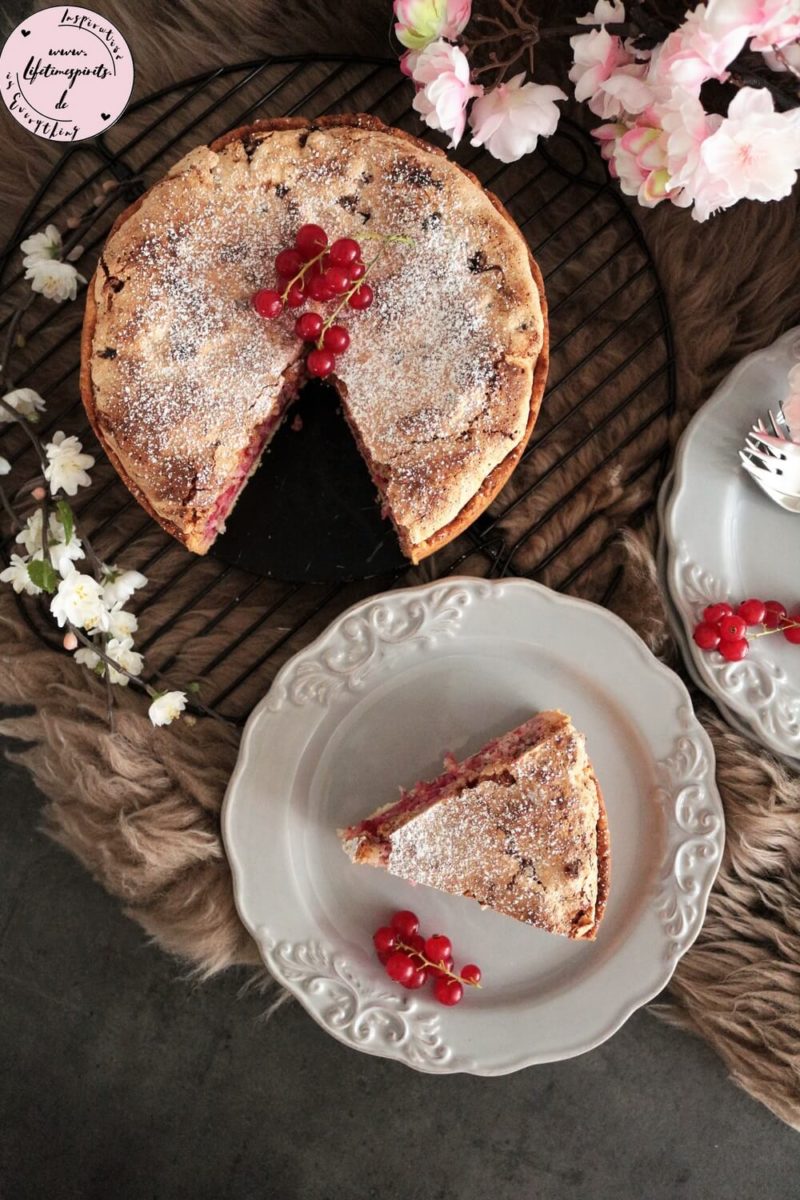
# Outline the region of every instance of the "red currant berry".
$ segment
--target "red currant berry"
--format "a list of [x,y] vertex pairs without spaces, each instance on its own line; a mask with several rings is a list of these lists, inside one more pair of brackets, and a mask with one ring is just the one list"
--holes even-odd
[[331,262],[340,266],[348,266],[360,257],[361,251],[358,242],[351,238],[345,237],[334,241],[330,247],[330,258]]
[[[294,329],[297,336],[303,340],[310,341],[316,341],[322,331],[323,323],[323,318],[317,313],[311,311],[302,313],[295,323]],[[334,349],[332,346],[327,348]]]
[[419,933],[410,935],[400,939],[412,950],[422,956],[425,952],[425,940]]
[[408,980],[407,978],[402,985],[411,990],[418,989],[424,985],[428,977],[427,970],[419,966]]
[[749,646],[746,637],[733,640],[722,640],[718,648],[720,654],[728,661],[739,661],[745,658],[748,652]]
[[434,984],[434,995],[436,1000],[441,1004],[447,1006],[452,1006],[458,1004],[461,1000],[463,996],[463,988],[460,982],[454,979],[444,978],[437,978]]
[[327,244],[327,236],[324,230],[317,224],[309,223],[301,226],[297,233],[295,240],[295,247],[303,259],[307,261],[316,256]]
[[398,938],[396,931],[390,927],[386,926],[378,929],[373,936],[373,943],[378,954],[387,954],[395,950]]
[[304,290],[301,284],[298,282],[291,285],[286,296],[286,305],[291,308],[296,308],[301,306],[306,298]]
[[309,373],[312,377],[323,378],[329,375],[333,370],[335,366],[335,358],[333,354],[324,349],[314,349],[309,354],[306,360],[306,365]]
[[272,319],[278,317],[283,309],[283,303],[280,295],[277,291],[270,289],[261,289],[254,294],[252,298],[252,304],[258,314],[265,318]]
[[348,271],[345,267],[334,265],[326,269],[323,278],[331,290],[335,294],[342,294],[350,289],[350,277]]
[[363,278],[366,272],[366,268],[363,262],[359,260],[357,260],[347,266],[349,277],[352,282],[357,282],[358,280]]
[[772,600],[766,602],[763,622],[767,629],[779,629],[786,616],[786,607],[780,602]]
[[393,915],[391,919],[391,925],[398,933],[401,939],[406,941],[417,933],[419,929],[419,918],[412,912],[408,910],[400,910]]
[[323,303],[333,299],[334,294],[324,276],[314,276],[308,282],[308,294],[311,299]]
[[440,934],[435,934],[425,940],[425,953],[427,958],[435,963],[439,963],[447,959],[452,957],[452,945],[449,938]]
[[462,979],[469,984],[477,986],[480,983],[482,975],[480,968],[474,964],[467,964],[461,969],[460,974]]
[[787,624],[783,629],[783,634],[786,640],[790,643],[796,645],[800,644],[800,612],[796,612],[789,615],[788,620],[791,624]]
[[703,617],[704,621],[710,624],[714,624],[731,614],[733,610],[730,604],[722,602],[710,605],[704,609]]
[[325,332],[323,336],[323,346],[327,349],[337,354],[341,354],[347,350],[350,344],[350,336],[348,331],[343,325],[331,325]]
[[285,278],[290,278],[298,274],[303,264],[303,260],[296,249],[288,248],[279,252],[275,259],[275,267],[278,274]]
[[736,611],[739,616],[746,621],[747,626],[754,626],[763,623],[764,618],[766,611],[766,606],[763,601],[756,599],[748,599],[739,605]]
[[695,629],[693,633],[693,639],[698,646],[704,650],[712,650],[718,648],[720,641],[720,632],[716,625],[709,624],[705,622],[701,622]]
[[365,310],[370,307],[373,301],[373,291],[369,284],[364,283],[350,296],[348,302],[351,307],[357,310]]
[[388,958],[385,965],[386,971],[390,978],[399,983],[404,984],[417,973],[417,968],[410,956],[403,952],[398,951],[391,954]]
[[452,957],[447,957],[438,961],[438,965],[429,968],[431,974],[435,977],[447,977],[454,973],[454,961]]
[[719,629],[720,637],[722,642],[736,642],[744,638],[747,626],[745,621],[742,617],[735,614],[730,614],[719,621]]

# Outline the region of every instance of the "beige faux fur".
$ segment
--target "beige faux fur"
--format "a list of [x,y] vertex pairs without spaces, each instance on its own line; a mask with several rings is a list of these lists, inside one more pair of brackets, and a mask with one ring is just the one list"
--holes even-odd
[[[116,733],[108,733],[104,690],[67,657],[42,647],[22,622],[8,589],[0,589],[0,703],[37,705],[34,715],[5,719],[2,731],[29,744],[15,755],[28,766],[48,800],[44,828],[80,860],[162,946],[208,973],[234,963],[257,963],[256,951],[236,918],[219,831],[219,806],[236,754],[237,734],[209,720],[153,732],[139,694],[121,692]],[[704,700],[698,710],[715,746],[728,829],[727,851],[701,936],[677,970],[665,1014],[700,1033],[716,1048],[739,1083],[786,1121],[800,1129],[800,884],[800,782],[758,747],[729,730]],[[744,353],[767,344],[797,318],[796,196],[779,204],[744,204],[700,227],[672,205],[637,212],[669,297],[678,357],[678,412],[671,431],[674,438],[719,379]],[[131,41],[137,68],[136,95],[219,62],[290,50],[338,49],[383,54],[388,49],[389,3],[375,0],[346,5],[346,23],[338,5],[246,0],[236,5],[142,1],[134,11],[122,0],[95,3]],[[502,522],[505,540],[517,538],[578,480],[586,480],[578,495],[519,547],[514,565],[524,573],[590,516],[596,518],[565,555],[536,577],[554,585],[654,495],[655,469],[627,488],[626,471],[660,443],[662,424],[631,452],[594,471],[597,453],[579,452]],[[598,599],[618,565],[624,570],[611,603],[661,657],[680,666],[666,626],[653,561],[655,522],[651,518],[575,581],[574,592]],[[56,150],[31,138],[0,113],[6,147],[1,221],[8,226]],[[503,496],[521,497],[531,477],[569,448],[575,426],[544,442],[535,463],[521,466]],[[351,588],[283,649],[281,658],[296,650],[340,608],[368,592],[369,584]],[[229,626],[189,648],[181,662],[183,677],[231,639]],[[281,593],[279,585],[263,583],[234,616],[241,629]],[[154,626],[187,597],[180,584],[147,615]],[[234,579],[190,615],[199,623],[235,592]],[[554,395],[544,417],[554,422],[579,400],[568,391]],[[298,614],[290,598],[268,627],[276,637]],[[263,672],[237,698],[242,707],[253,703],[270,680]],[[57,352],[30,380],[36,386],[58,375]],[[195,142],[223,131],[206,120],[192,135]],[[409,582],[430,577],[438,565],[429,563],[409,575]],[[220,681],[236,676],[236,661],[220,665]],[[88,164],[78,153],[70,167],[74,180]],[[612,449],[618,429],[603,434],[602,450]],[[75,312],[58,317],[63,330],[75,326]],[[655,386],[638,403],[656,403]]]

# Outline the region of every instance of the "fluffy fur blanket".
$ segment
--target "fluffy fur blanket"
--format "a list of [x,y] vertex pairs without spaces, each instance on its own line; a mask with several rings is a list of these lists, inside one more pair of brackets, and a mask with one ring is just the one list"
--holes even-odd
[[[107,730],[103,689],[91,687],[67,656],[42,647],[21,620],[7,589],[1,589],[0,704],[36,705],[31,715],[7,717],[0,730],[28,745],[15,751],[48,799],[43,821],[49,834],[69,849],[163,947],[209,973],[235,963],[258,963],[256,952],[237,920],[219,830],[219,807],[237,751],[237,733],[209,721],[153,732],[138,696],[122,693],[115,734]],[[800,1128],[800,780],[757,747],[729,729],[705,700],[698,709],[715,747],[729,833],[725,857],[701,937],[679,966],[661,1013],[706,1037],[724,1059],[734,1079],[786,1121]],[[674,436],[729,368],[745,354],[768,343],[797,318],[799,294],[796,264],[797,203],[795,197],[778,205],[744,204],[700,227],[672,206],[637,212],[669,298],[678,355],[678,410]],[[388,46],[389,0],[334,5],[293,0],[243,0],[235,6],[186,0],[170,5],[144,0],[133,10],[121,0],[97,0],[96,6],[126,34],[135,55],[138,95],[207,67],[269,53],[330,50],[384,54]],[[653,557],[656,524],[625,534],[620,552],[625,571],[612,603],[660,656],[679,666],[663,613]],[[44,172],[51,149],[3,119],[3,136],[12,152],[5,155],[3,216],[7,226]]]

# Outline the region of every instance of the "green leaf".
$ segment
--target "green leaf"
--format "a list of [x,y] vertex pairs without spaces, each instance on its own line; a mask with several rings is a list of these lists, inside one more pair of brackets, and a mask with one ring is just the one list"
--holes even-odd
[[34,584],[45,592],[50,594],[56,592],[58,577],[54,569],[50,563],[42,559],[36,559],[28,562],[28,573],[31,580]]
[[58,517],[62,525],[64,532],[64,542],[69,543],[73,534],[75,525],[73,512],[68,502],[60,498],[56,505]]

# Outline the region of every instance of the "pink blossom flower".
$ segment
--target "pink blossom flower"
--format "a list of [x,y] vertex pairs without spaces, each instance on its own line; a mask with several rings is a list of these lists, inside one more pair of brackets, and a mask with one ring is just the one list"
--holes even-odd
[[666,198],[672,198],[668,185],[669,173],[667,166],[667,136],[660,127],[649,123],[642,117],[632,124],[618,123],[603,126],[591,132],[602,142],[602,155],[608,160],[612,175],[618,179],[622,191],[628,195],[636,196],[639,203],[647,207],[653,207]]
[[575,97],[580,101],[588,101],[588,108],[597,115],[607,119],[627,113],[640,113],[652,102],[653,92],[644,82],[648,69],[646,63],[637,63],[618,37],[611,35],[602,27],[569,39],[574,52],[574,63],[569,72],[569,78],[575,85]]
[[781,199],[789,194],[796,180],[797,171],[800,167],[800,109],[776,114],[772,98],[766,89],[742,88],[730,103],[728,113],[714,133],[703,141],[700,150],[701,162],[711,175],[725,180],[730,192],[730,204],[742,198],[764,201]]
[[751,45],[754,50],[766,50],[773,46],[779,47],[796,40],[800,35],[800,10],[795,0],[707,0],[705,25],[711,35],[717,37],[725,36],[735,29],[754,35]]
[[474,135],[471,140],[472,146],[485,146],[494,157],[503,162],[511,162],[534,150],[540,136],[547,137],[555,131],[560,115],[555,101],[568,99],[566,94],[555,86],[537,84],[533,82],[524,83],[524,71],[506,83],[502,83],[474,102],[470,116],[470,123]]
[[594,10],[581,17],[575,18],[577,24],[593,25],[620,22],[624,22],[626,18],[624,3],[620,0],[597,0]]
[[592,99],[598,92],[602,84],[621,66],[630,64],[633,60],[624,48],[620,39],[602,28],[569,38],[574,55],[574,62],[569,72],[569,79],[575,84],[575,97],[580,103]]
[[667,167],[669,172],[668,187],[674,202],[683,208],[693,204],[693,218],[704,222],[716,209],[728,207],[730,190],[726,180],[709,172],[702,160],[701,153],[703,143],[721,124],[722,116],[706,113],[699,99],[687,93],[674,92],[670,102],[660,110],[660,123],[667,137]]
[[401,44],[412,50],[420,50],[440,38],[455,40],[470,20],[472,0],[394,0],[394,13],[397,20],[395,32]]
[[676,30],[653,52],[648,79],[655,85],[679,86],[685,90],[698,93],[702,83],[711,78],[722,80],[727,78],[727,66],[742,49],[749,34],[749,27],[724,10],[731,0],[723,0],[715,5],[715,0],[710,0],[709,6],[700,3],[695,10],[688,12],[682,25]]
[[407,50],[400,56],[399,63],[399,68],[403,74],[410,78],[413,77],[413,72],[417,61],[419,57],[419,51]]
[[413,106],[429,127],[451,135],[450,147],[457,146],[463,134],[466,122],[466,108],[471,98],[483,95],[483,87],[470,83],[469,64],[465,55],[459,48],[439,39],[421,51],[414,66],[412,78],[419,89],[413,101]]

